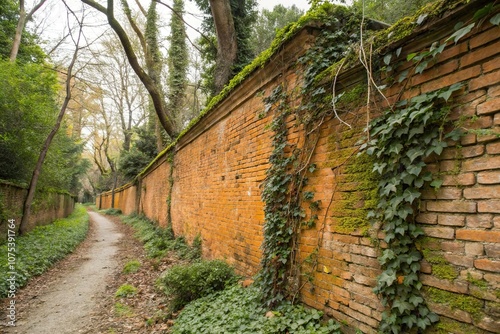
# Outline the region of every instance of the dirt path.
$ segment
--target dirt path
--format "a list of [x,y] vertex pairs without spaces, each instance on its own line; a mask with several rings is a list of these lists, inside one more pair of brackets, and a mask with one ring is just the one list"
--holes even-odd
[[[95,310],[96,298],[105,291],[108,278],[116,271],[118,264],[115,256],[119,248],[118,244],[123,236],[113,222],[98,213],[89,212],[92,222],[90,235],[84,243],[66,262],[61,264],[49,274],[53,279],[44,281],[43,275],[35,295],[27,297],[30,293],[28,288],[24,298],[27,308],[21,312],[16,327],[4,328],[6,333],[41,334],[49,334],[81,333],[86,332],[88,327],[92,325],[93,319],[92,315]],[[37,281],[28,284],[37,286]],[[21,302],[18,307],[24,307]]]

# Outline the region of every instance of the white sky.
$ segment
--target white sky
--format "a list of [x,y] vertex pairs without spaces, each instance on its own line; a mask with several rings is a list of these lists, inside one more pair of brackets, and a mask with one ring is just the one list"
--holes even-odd
[[293,5],[297,6],[300,9],[305,10],[309,9],[310,5],[308,4],[308,0],[258,0],[259,6],[262,8],[268,9],[272,9],[275,5],[281,4],[285,6],[285,7],[289,7]]

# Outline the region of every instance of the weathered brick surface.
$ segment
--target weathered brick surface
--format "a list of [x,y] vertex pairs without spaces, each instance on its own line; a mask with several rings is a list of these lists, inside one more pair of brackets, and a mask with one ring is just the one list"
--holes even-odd
[[[37,191],[35,195],[35,203],[32,207],[27,230],[31,230],[37,226],[49,224],[59,218],[67,217],[73,211],[75,203],[75,198],[67,194],[62,194],[54,192]],[[19,226],[22,216],[22,209],[27,190],[24,188],[11,183],[0,180],[0,204],[2,207],[0,210],[1,214],[0,227],[0,238],[6,241],[8,220],[14,218],[16,227]]]
[[[498,297],[473,285],[469,277],[488,283],[488,292],[500,288],[499,267],[500,219],[500,140],[497,134],[500,123],[500,63],[497,58],[500,47],[499,28],[485,23],[455,44],[451,43],[421,76],[414,75],[410,86],[405,83],[395,84],[387,90],[388,100],[395,101],[403,89],[402,96],[408,97],[462,82],[464,87],[455,98],[456,106],[450,112],[450,120],[458,122],[465,132],[459,143],[450,142],[441,156],[429,158],[429,171],[444,181],[440,189],[423,189],[419,204],[420,213],[416,219],[426,235],[419,247],[427,257],[422,261],[421,278],[424,286],[474,297],[484,305],[488,302],[499,302]],[[163,157],[133,186],[122,189],[115,200],[124,212],[140,211],[164,226],[170,221],[176,234],[185,236],[191,242],[197,234],[201,236],[204,256],[210,258],[222,258],[234,265],[239,273],[248,276],[255,274],[259,269],[263,236],[264,212],[261,193],[272,150],[270,124],[273,115],[258,117],[264,109],[263,100],[285,77],[289,87],[294,87],[297,67],[282,74],[277,62],[272,63],[254,73],[183,137],[173,151],[173,160]],[[349,128],[333,117],[325,119],[321,127],[317,144],[310,161],[319,167],[308,179],[306,190],[314,192],[314,200],[320,200],[319,220],[314,228],[301,230],[298,258],[303,261],[313,255],[317,260],[317,266],[302,269],[313,278],[312,282],[303,282],[300,297],[303,302],[367,333],[375,333],[384,309],[373,290],[380,269],[377,258],[387,245],[383,240],[384,233],[356,215],[366,202],[366,180],[356,178],[371,166],[350,169],[346,161],[356,153],[355,144],[361,138],[366,119],[366,107],[344,111],[339,116],[354,127]],[[466,324],[480,333],[494,332],[493,325],[499,320],[485,307],[480,312],[486,316],[476,320],[468,311],[449,307],[448,303],[429,300],[431,308],[444,318]],[[310,39],[304,30],[282,53],[292,59]],[[295,119],[289,119],[289,141],[300,146],[304,143],[304,128],[295,127]],[[401,49],[421,50],[430,46],[424,33],[408,41]],[[104,208],[110,206],[110,197],[108,192],[98,200]],[[447,278],[437,276],[439,267],[448,274]],[[345,78],[350,82],[365,82],[363,78]],[[446,38],[452,30],[451,25],[439,38]],[[465,21],[469,19],[453,18],[449,22]],[[168,217],[168,198],[171,204],[171,215]],[[406,63],[400,67],[406,69],[413,65]]]

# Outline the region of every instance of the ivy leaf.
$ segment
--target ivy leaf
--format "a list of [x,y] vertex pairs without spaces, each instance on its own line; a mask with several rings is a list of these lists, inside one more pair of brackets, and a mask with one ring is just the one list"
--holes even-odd
[[424,299],[420,296],[416,295],[412,295],[409,299],[409,302],[415,306],[415,307],[424,302]]
[[408,203],[412,204],[414,200],[420,197],[421,195],[422,194],[418,191],[413,189],[406,189],[403,194],[404,198]]
[[398,79],[398,83],[400,83],[406,79],[409,71],[407,70],[406,70],[402,72],[401,73]]
[[410,61],[414,59],[417,55],[417,53],[411,53],[407,55],[407,61]]
[[490,23],[492,23],[494,25],[498,25],[496,26],[500,25],[500,13],[497,14],[490,19]]
[[410,303],[400,299],[396,299],[393,303],[392,308],[397,308],[400,314],[404,314],[406,312],[404,311],[409,311],[413,309],[413,308]]
[[383,59],[383,61],[385,65],[389,65],[392,58],[392,54],[390,53],[386,55],[385,55]]
[[396,51],[396,57],[399,57],[401,53],[402,49],[402,47],[399,47]]
[[422,14],[418,17],[417,22],[417,24],[420,25],[423,23],[428,16],[428,14]]
[[409,150],[408,151],[406,155],[410,160],[410,163],[413,163],[414,160],[422,156],[424,152],[425,151],[421,148],[413,148]]
[[442,98],[447,102],[453,93],[454,92],[462,88],[463,84],[461,83],[456,83],[452,85],[447,89],[439,94],[438,97]]
[[432,181],[430,185],[431,187],[435,189],[439,189],[443,183],[443,180],[439,179],[435,179],[437,180]]
[[486,16],[492,11],[494,3],[492,2],[477,11],[476,12],[474,15],[473,20],[476,21],[477,21],[481,19]]
[[453,40],[455,44],[464,36],[467,34],[474,28],[475,24],[476,23],[472,23],[460,29],[459,29],[449,37],[446,40],[446,41]]
[[420,74],[427,68],[429,61],[423,61],[419,63],[416,68],[415,71],[418,74]]
[[386,286],[391,286],[396,280],[397,279],[396,274],[394,271],[390,270],[386,270],[380,275],[378,281],[381,283],[385,283]]

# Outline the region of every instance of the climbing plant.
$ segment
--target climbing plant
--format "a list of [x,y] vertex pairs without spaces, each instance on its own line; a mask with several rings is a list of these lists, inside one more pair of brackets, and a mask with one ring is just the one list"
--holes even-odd
[[447,102],[453,93],[462,87],[459,83],[443,89],[420,95],[409,100],[401,101],[393,111],[386,112],[372,122],[370,130],[371,139],[366,146],[366,153],[375,157],[374,170],[382,176],[378,186],[379,201],[376,210],[370,212],[368,217],[382,223],[382,229],[385,234],[384,240],[388,245],[379,260],[384,272],[378,277],[375,293],[382,295],[382,305],[389,307],[383,314],[381,332],[401,333],[415,327],[424,329],[438,320],[437,315],[429,311],[420,293],[422,284],[419,280],[421,254],[415,245],[416,239],[424,233],[416,224],[415,218],[418,213],[417,205],[421,194],[421,188],[428,182],[437,189],[440,185],[441,180],[433,180],[431,173],[426,171],[426,159],[432,155],[439,155],[447,145],[446,139],[458,135],[455,130],[444,135],[444,126],[450,109],[448,105],[440,102]]
[[[273,117],[270,128],[273,133],[273,151],[269,160],[270,164],[264,184],[262,198],[265,204],[265,217],[262,268],[259,279],[266,305],[275,306],[285,299],[294,297],[300,288],[300,265],[298,257],[298,240],[301,229],[315,227],[321,203],[314,199],[314,192],[310,190],[305,191],[310,173],[314,172],[317,166],[310,161],[319,138],[319,129],[332,112],[330,105],[331,95],[327,94],[325,88],[315,83],[316,77],[330,65],[345,56],[345,50],[360,38],[353,32],[358,30],[361,23],[361,17],[351,14],[347,8],[325,3],[310,11],[309,15],[315,19],[320,19],[325,25],[312,46],[298,61],[296,65],[302,67],[303,77],[297,78],[297,86],[293,87],[286,81],[277,86],[264,100],[265,110],[263,114],[272,113]],[[305,141],[299,143],[289,140],[290,131],[300,126],[306,133]],[[290,101],[297,101],[299,94],[301,98],[301,105],[294,105]],[[308,204],[307,212],[303,207]],[[312,276],[302,273],[305,276]]]

